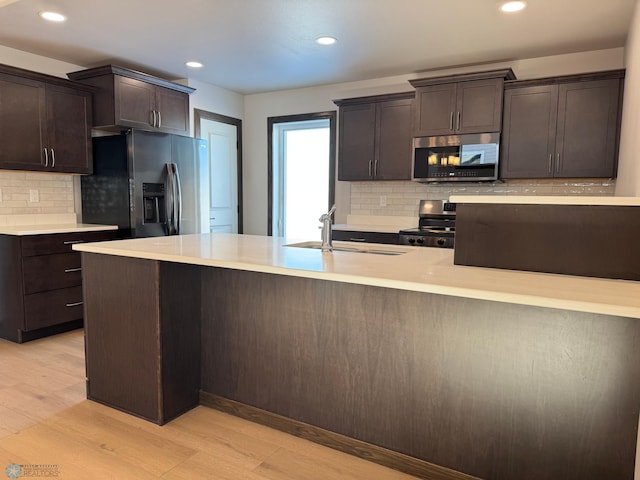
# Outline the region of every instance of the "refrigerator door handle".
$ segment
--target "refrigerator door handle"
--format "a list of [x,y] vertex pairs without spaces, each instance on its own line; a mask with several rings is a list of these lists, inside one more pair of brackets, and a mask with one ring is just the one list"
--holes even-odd
[[176,191],[175,198],[175,210],[176,214],[175,225],[175,233],[180,234],[181,225],[182,217],[182,204],[181,185],[180,178],[178,170],[178,164],[172,164],[175,176],[174,180],[174,187]]
[[166,166],[167,179],[165,191],[165,202],[166,220],[167,234],[171,235],[175,233],[175,223],[174,219],[175,211],[174,188],[174,183],[173,172],[171,163],[167,163]]

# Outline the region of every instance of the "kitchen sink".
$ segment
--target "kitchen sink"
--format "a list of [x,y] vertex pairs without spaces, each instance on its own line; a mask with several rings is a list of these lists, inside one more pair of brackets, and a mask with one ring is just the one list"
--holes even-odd
[[[334,243],[333,247],[333,251],[340,252],[362,253],[380,255],[401,255],[408,252],[406,250],[390,250],[382,249],[376,246],[365,246],[367,245],[350,246],[343,244],[338,244]],[[317,241],[308,241],[306,242],[287,244],[283,246],[288,247],[307,248],[314,249],[321,249],[321,242]]]

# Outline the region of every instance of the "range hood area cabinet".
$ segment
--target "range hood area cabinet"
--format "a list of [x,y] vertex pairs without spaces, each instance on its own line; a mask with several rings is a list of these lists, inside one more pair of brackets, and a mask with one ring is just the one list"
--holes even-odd
[[416,89],[415,127],[414,136],[433,136],[501,132],[504,81],[516,79],[512,69],[490,71],[411,80],[409,81]]
[[549,78],[545,79],[509,82],[505,86],[504,123],[501,150],[501,167],[500,178],[612,178],[616,176],[624,74],[624,69],[606,72]]
[[0,169],[86,174],[92,174],[91,147],[92,88],[52,76],[0,64]]
[[195,89],[140,72],[111,65],[66,74],[70,79],[97,87],[94,97],[94,113],[93,122],[95,128],[119,130],[117,127],[128,127],[137,129],[183,135],[189,135],[189,96]]
[[337,100],[333,101],[339,108],[339,156],[338,179],[342,181],[396,180],[411,180],[411,166],[412,124],[414,113],[414,92]]

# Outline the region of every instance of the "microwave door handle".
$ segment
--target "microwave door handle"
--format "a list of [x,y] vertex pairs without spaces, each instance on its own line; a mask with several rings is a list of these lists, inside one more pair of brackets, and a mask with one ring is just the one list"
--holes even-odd
[[174,169],[175,181],[174,183],[176,191],[175,199],[176,203],[176,221],[175,228],[176,234],[180,234],[181,225],[182,219],[182,206],[181,183],[177,164],[172,164]]

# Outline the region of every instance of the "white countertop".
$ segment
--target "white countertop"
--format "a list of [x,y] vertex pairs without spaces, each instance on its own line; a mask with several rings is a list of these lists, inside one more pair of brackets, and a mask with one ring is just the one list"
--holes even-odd
[[84,224],[71,223],[73,224],[30,225],[0,225],[0,234],[13,235],[19,236],[64,233],[113,230],[117,230],[118,226],[110,225]]
[[640,197],[597,196],[521,196],[479,195],[454,195],[450,197],[449,201],[455,203],[478,203],[501,204],[542,204],[565,205],[598,205],[621,206],[640,206]]
[[[335,251],[329,254],[313,249],[283,246],[295,242],[273,237],[229,234],[203,234],[101,242],[74,245],[74,250],[95,253],[251,271],[319,279],[503,302],[640,318],[640,282],[461,266],[453,265],[453,249],[375,245],[380,249],[406,252],[401,255],[382,255]],[[348,242],[334,242],[335,246],[355,245]]]

